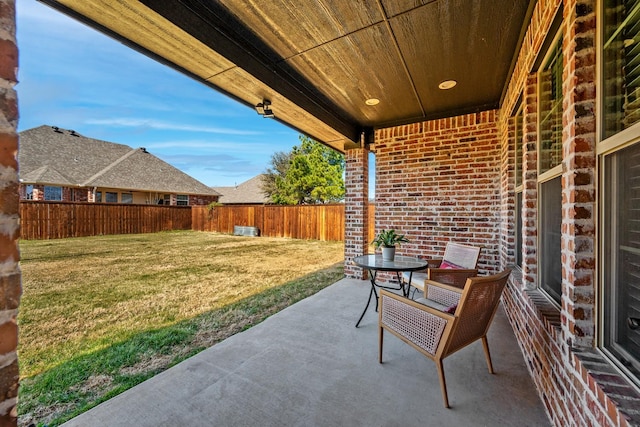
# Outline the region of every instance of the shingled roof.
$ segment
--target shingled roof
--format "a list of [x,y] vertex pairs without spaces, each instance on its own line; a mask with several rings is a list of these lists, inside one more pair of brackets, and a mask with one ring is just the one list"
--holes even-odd
[[20,147],[19,151],[20,179],[22,184],[44,184],[61,186],[98,187],[153,192],[200,195],[220,195],[216,191],[153,155],[143,148],[132,148],[126,145],[109,142],[86,137],[73,131],[51,126],[44,125],[20,132]]
[[219,199],[219,202],[225,204],[262,204],[269,203],[269,198],[263,193],[262,186],[262,175],[258,175],[238,185],[230,187],[211,187],[216,191],[222,195]]

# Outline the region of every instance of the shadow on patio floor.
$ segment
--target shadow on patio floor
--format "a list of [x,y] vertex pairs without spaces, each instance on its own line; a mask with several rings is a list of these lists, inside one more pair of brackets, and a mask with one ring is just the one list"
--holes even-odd
[[377,362],[377,315],[371,306],[358,328],[354,327],[368,296],[370,282],[345,279],[284,310],[245,332],[239,333],[120,395],[67,422],[64,426],[260,426],[404,426],[431,425],[466,426],[494,425],[543,426],[550,424],[534,388],[515,338],[502,309],[497,314],[489,333],[489,339],[495,375],[488,374],[481,343],[477,342],[444,360],[451,409],[444,409],[435,364],[390,334],[385,334],[384,364]]

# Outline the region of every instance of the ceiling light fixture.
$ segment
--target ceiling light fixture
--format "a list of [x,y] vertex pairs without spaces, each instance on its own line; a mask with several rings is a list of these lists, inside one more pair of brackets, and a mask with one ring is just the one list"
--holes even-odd
[[380,100],[376,98],[370,98],[365,101],[365,104],[370,106],[374,106],[378,104],[379,104]]
[[438,85],[439,89],[445,90],[450,89],[457,85],[457,81],[453,80],[446,80],[444,81],[443,81]]
[[255,106],[255,108],[257,113],[263,116],[263,118],[274,118],[275,116],[273,112],[270,107],[272,103],[268,100],[262,100],[264,101],[260,103]]

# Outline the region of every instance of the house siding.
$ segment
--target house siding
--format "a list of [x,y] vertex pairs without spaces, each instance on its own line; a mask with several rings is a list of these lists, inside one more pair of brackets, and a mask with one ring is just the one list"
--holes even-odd
[[3,171],[0,175],[0,229],[0,263],[2,267],[0,278],[0,426],[17,426],[17,402],[19,378],[17,351],[18,336],[17,317],[21,291],[21,276],[18,264],[19,260],[18,239],[20,231],[19,218],[18,166],[17,162],[18,136],[17,132],[18,116],[17,96],[14,87],[17,82],[18,53],[15,36],[15,2],[11,0],[0,0],[0,167]]
[[[596,39],[597,5],[595,1],[573,0],[539,0],[536,5],[500,110],[442,119],[378,130],[375,135],[376,173],[376,229],[395,228],[408,235],[412,242],[399,248],[401,254],[431,257],[442,254],[446,241],[459,241],[483,247],[480,263],[481,274],[491,273],[515,264],[515,146],[510,120],[518,104],[522,102],[523,140],[522,269],[515,268],[502,298],[504,307],[533,380],[552,424],[559,426],[621,426],[640,425],[640,394],[628,379],[621,375],[597,348],[597,253],[596,249],[597,217],[596,124],[598,120],[596,104]],[[559,306],[551,302],[538,287],[538,214],[537,127],[538,89],[537,66],[557,14],[561,14],[563,39],[562,224],[561,228],[562,296]]]

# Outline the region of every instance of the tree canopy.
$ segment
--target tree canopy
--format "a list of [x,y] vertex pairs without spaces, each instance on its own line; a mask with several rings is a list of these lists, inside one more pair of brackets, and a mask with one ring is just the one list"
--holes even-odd
[[299,138],[301,142],[300,146],[294,146],[290,153],[278,152],[272,155],[270,165],[263,177],[263,190],[273,203],[286,205],[330,203],[337,202],[343,199],[345,191],[343,175],[345,166],[344,155],[308,137],[301,135]]

